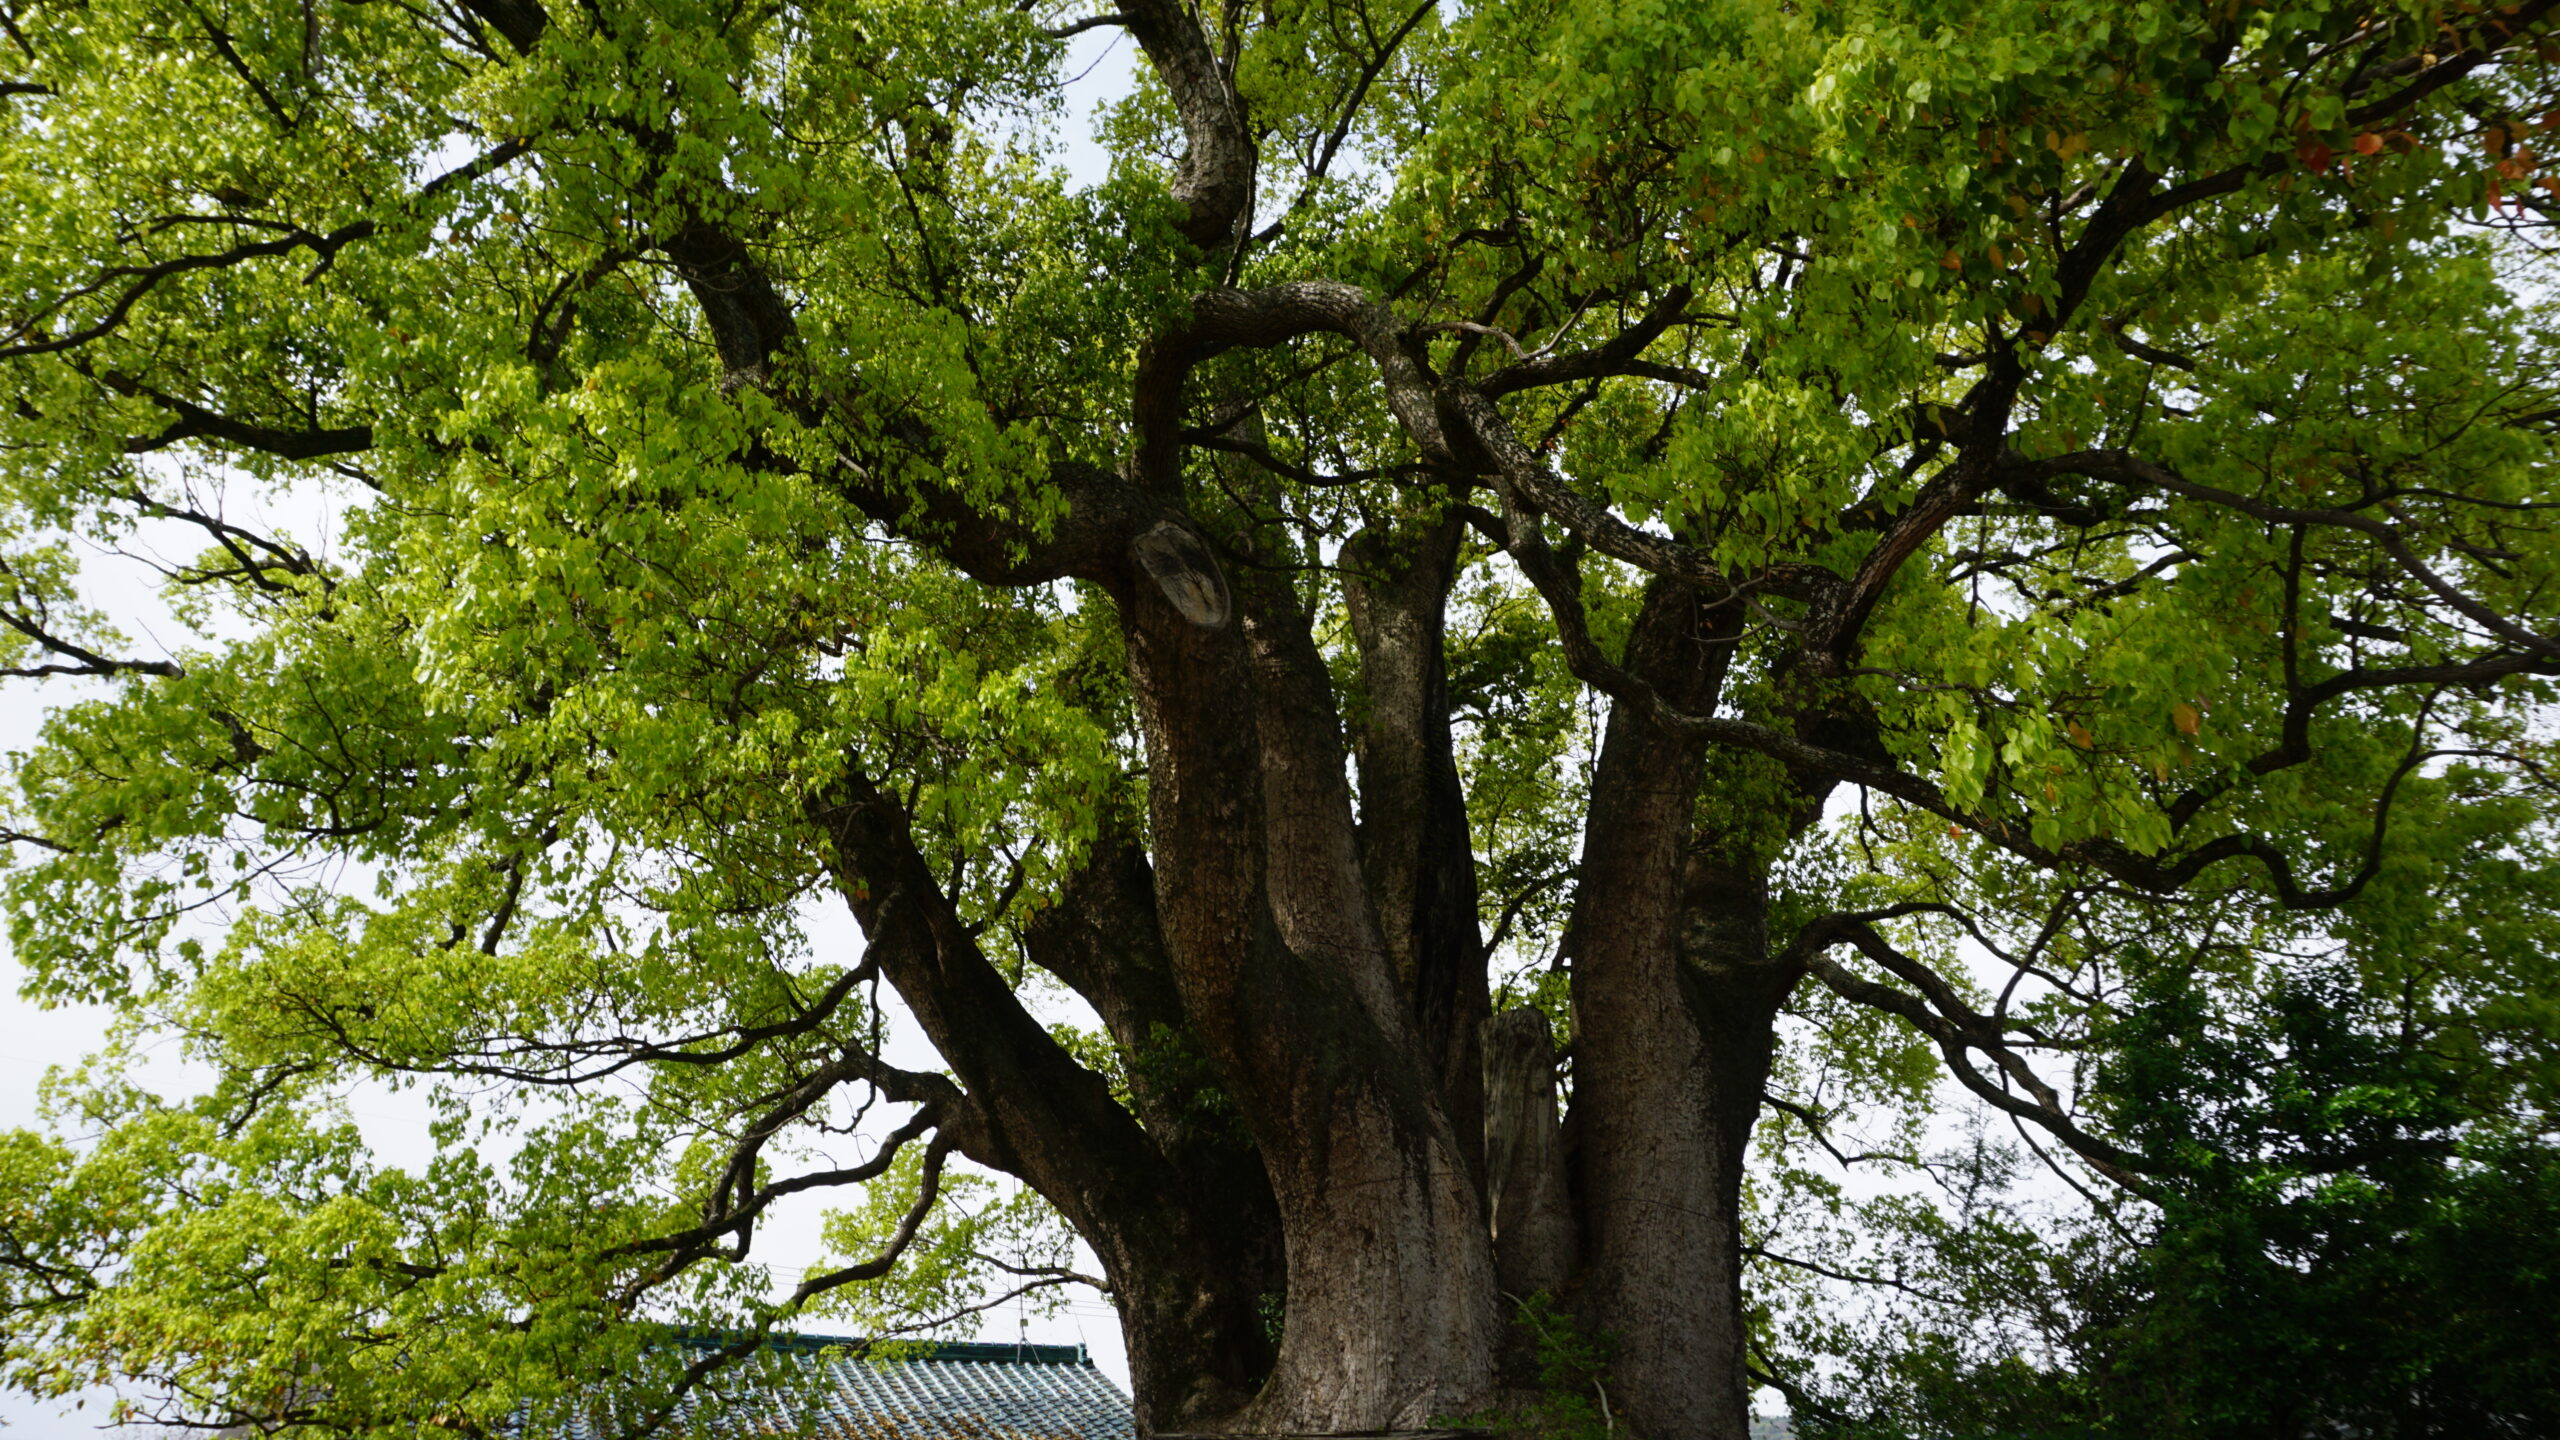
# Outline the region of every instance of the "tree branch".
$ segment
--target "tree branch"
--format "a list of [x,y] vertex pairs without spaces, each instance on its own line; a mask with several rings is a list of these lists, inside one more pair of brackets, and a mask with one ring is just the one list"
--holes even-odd
[[1179,0],[1126,0],[1119,21],[1136,38],[1169,91],[1184,129],[1187,148],[1171,184],[1172,195],[1185,208],[1176,230],[1201,251],[1216,251],[1234,240],[1250,205],[1258,150],[1245,123],[1242,104],[1194,12]]
[[[43,597],[24,581],[4,560],[0,560],[0,581],[7,582],[9,604],[0,604],[0,624],[28,639],[45,652],[63,657],[72,663],[0,668],[0,676],[31,678],[58,676],[108,677],[121,674],[140,674],[173,678],[184,672],[176,663],[160,660],[131,660],[106,656],[52,632],[50,610]],[[21,613],[14,605],[27,605],[28,613]]]
[[1526,389],[1582,381],[1629,373],[1628,366],[1684,316],[1693,293],[1684,283],[1665,290],[1636,322],[1599,346],[1563,354],[1522,354],[1516,340],[1508,341],[1519,361],[1486,377],[1477,388],[1488,400]]
[[2142,486],[2225,507],[2271,524],[2324,526],[2350,530],[2370,537],[2401,570],[2460,614],[2521,649],[2544,657],[2560,657],[2560,638],[2541,635],[2514,622],[2463,591],[2422,561],[2398,529],[2370,516],[2342,510],[2281,505],[2192,481],[2172,470],[2117,449],[2080,451],[2039,461],[2010,460],[2003,467],[2030,476],[2073,474]]
[[1830,944],[1849,942],[1873,956],[1896,951],[1864,925],[1846,928],[1807,947],[1806,967],[1829,988],[1852,1002],[1897,1015],[1936,1043],[1952,1075],[1970,1091],[2003,1112],[2036,1122],[2107,1179],[2136,1194],[2153,1195],[2157,1190],[2143,1175],[2168,1173],[2171,1168],[2086,1133],[2058,1104],[2050,1087],[2035,1078],[2031,1101],[1985,1079],[1965,1057],[1966,1050],[1979,1050],[2013,1078],[2033,1075],[1997,1035],[1942,1016],[1919,997],[1861,977],[1819,953]]
[[285,459],[304,460],[371,449],[374,433],[369,425],[307,430],[289,430],[243,422],[120,376],[103,377],[109,387],[129,395],[139,395],[178,417],[156,436],[128,440],[123,447],[127,454],[150,453],[190,439],[213,439]]
[[1128,22],[1127,17],[1118,12],[1109,12],[1046,28],[1042,32],[1048,39],[1063,40],[1094,29],[1115,26],[1125,26]]

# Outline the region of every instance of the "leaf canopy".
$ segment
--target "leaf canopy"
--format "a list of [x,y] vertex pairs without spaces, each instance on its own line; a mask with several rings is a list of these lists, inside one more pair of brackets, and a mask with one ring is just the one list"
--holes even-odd
[[[1778,1057],[1753,1194],[1763,1251],[1907,1240],[2085,1280],[2069,1346],[1960,1327],[1944,1356],[1861,1337],[1800,1266],[1754,1270],[1762,1363],[1810,1423],[1847,1404],[1816,1360],[1846,1352],[1921,1408],[2024,1366],[2055,1423],[2132,1423],[2188,1350],[2257,1326],[2280,1342],[2432,1265],[2422,1289],[2548,1216],[2556,1049],[2553,678],[2560,677],[2560,368],[2546,262],[2560,78],[2550,4],[1296,0],[1167,21],[1172,5],[1125,6],[1149,61],[1098,122],[1108,173],[1080,182],[1059,163],[1078,9],[954,0],[41,3],[10,14],[0,95],[0,672],[45,685],[42,735],[15,757],[2,894],[31,996],[112,1003],[210,1069],[204,1096],[155,1098],[101,1065],[54,1086],[55,1132],[0,1143],[0,1375],[43,1396],[111,1382],[159,1417],[360,1434],[485,1433],[634,1364],[664,1329],[932,1320],[1011,1283],[1072,1268],[1035,1204],[939,1179],[983,1095],[962,1061],[891,1064],[879,959],[815,916],[839,899],[874,933],[941,906],[1073,1060],[1156,1133],[1232,1135],[1234,1106],[1191,1035],[1089,1031],[1028,937],[1183,779],[1151,740],[1105,552],[1177,510],[1230,580],[1303,609],[1362,786],[1382,694],[1354,592],[1447,545],[1446,707],[1496,989],[1571,1023],[1572,916],[1602,717],[1638,713],[1714,743],[1699,832],[1779,878],[1769,948],[1810,969]],[[1981,1105],[2045,1125],[2058,1174],[2128,1187],[2070,1252],[1920,1201],[1852,1199],[1819,1152],[1864,1113],[1894,1164],[1924,1161],[1949,1067]],[[1631,638],[1664,576],[1718,598],[1731,671],[1710,715],[1647,688]],[[782,1286],[748,1242],[786,1198],[846,1188],[836,1263]],[[367,1154],[345,1097],[414,1086],[436,1118],[432,1161],[404,1169]],[[95,583],[117,551],[157,556],[174,647],[137,647]],[[845,815],[885,796],[917,864],[894,879],[846,860]],[[2177,1411],[2200,1435],[2269,1413],[2238,1381]],[[2474,1353],[2413,1358],[2385,1413]],[[2528,1365],[2484,1406],[2550,1405]]]

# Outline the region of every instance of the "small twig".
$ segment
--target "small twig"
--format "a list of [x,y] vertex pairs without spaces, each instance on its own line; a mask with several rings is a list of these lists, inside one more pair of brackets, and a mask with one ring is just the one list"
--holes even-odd
[[1516,360],[1528,360],[1532,355],[1515,336],[1500,328],[1478,322],[1461,320],[1431,323],[1415,327],[1418,333],[1461,333],[1491,338],[1500,341]]
[[1117,12],[1089,17],[1058,26],[1045,28],[1041,33],[1053,40],[1063,40],[1091,30],[1108,26],[1125,26],[1128,22],[1125,16]]

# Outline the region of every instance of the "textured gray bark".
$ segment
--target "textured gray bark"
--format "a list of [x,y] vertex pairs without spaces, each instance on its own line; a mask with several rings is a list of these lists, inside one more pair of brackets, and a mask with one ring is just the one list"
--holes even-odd
[[1119,595],[1153,768],[1149,793],[1159,918],[1182,1010],[1261,1156],[1284,1243],[1287,1319],[1267,1384],[1226,1426],[1263,1431],[1410,1427],[1471,1404],[1489,1392],[1499,1322],[1483,1208],[1466,1153],[1420,1066],[1412,1017],[1396,987],[1359,864],[1339,721],[1303,615],[1285,583],[1235,584],[1243,625],[1198,625],[1173,596],[1134,576]]
[[[1573,1117],[1586,1268],[1575,1306],[1588,1323],[1618,1335],[1613,1390],[1629,1425],[1647,1440],[1744,1440],[1748,1423],[1740,1360],[1738,1174],[1748,1118],[1719,1105],[1720,1046],[1737,1037],[1702,1028],[1696,1008],[1683,1003],[1681,880],[1697,805],[1702,744],[1622,709],[1611,717],[1594,783],[1574,927],[1575,1089]],[[1691,586],[1664,580],[1650,588],[1625,661],[1671,703],[1694,713],[1711,710],[1731,646],[1712,643],[1718,626],[1731,633],[1733,616],[1707,610]]]
[[1483,1112],[1479,1039],[1489,1000],[1465,797],[1455,759],[1447,675],[1444,614],[1462,530],[1455,516],[1397,529],[1373,526],[1344,547],[1343,590],[1366,692],[1365,720],[1356,737],[1361,792],[1359,837],[1363,870],[1397,986],[1408,999],[1425,1063],[1432,1066],[1442,1105],[1474,1165]]
[[1543,1012],[1520,1006],[1490,1018],[1484,1038],[1485,1170],[1498,1285],[1512,1303],[1534,1294],[1559,1292],[1572,1276],[1577,1239],[1568,1200],[1551,1028]]
[[[1148,1125],[1196,1205],[1221,1192],[1263,1204],[1279,1243],[1284,1328],[1256,1387],[1168,1374],[1142,1404],[1158,1426],[1266,1433],[1413,1427],[1517,1396],[1529,1358],[1504,1324],[1511,1303],[1546,1290],[1585,1325],[1620,1337],[1609,1388],[1629,1434],[1652,1440],[1737,1440],[1744,1433],[1738,1215],[1740,1171],[1786,980],[1767,965],[1759,876],[1699,833],[1702,740],[1623,711],[1610,722],[1595,781],[1572,933],[1576,1086],[1570,1150],[1556,1111],[1555,1051],[1542,1017],[1522,1010],[1450,1033],[1484,976],[1471,895],[1448,878],[1465,851],[1464,808],[1449,767],[1437,612],[1446,579],[1373,569],[1350,588],[1370,699],[1357,736],[1363,786],[1357,823],[1334,685],[1300,596],[1276,565],[1217,575],[1210,545],[1185,544],[1175,580],[1134,562],[1117,588],[1149,751],[1151,871],[1137,855],[1095,859],[1086,918],[1043,923],[1034,954],[1091,997],[1117,1036],[1158,1024],[1194,1038],[1248,1134],[1265,1186],[1203,1187],[1205,1158],[1161,1115]],[[1682,582],[1659,582],[1646,599],[1626,661],[1672,704],[1711,708],[1731,620]],[[1191,1314],[1228,1328],[1217,1357],[1249,1353],[1232,1320],[1244,1290],[1214,1278]],[[1206,1228],[1209,1247],[1249,1256],[1249,1239]],[[1123,1284],[1168,1288],[1143,1258]],[[1162,1335],[1142,1343],[1170,1357],[1200,1350]],[[1158,1303],[1148,1324],[1186,1324],[1177,1306]],[[1195,602],[1211,592],[1231,597],[1231,618]],[[1150,910],[1128,896],[1145,879],[1154,892]]]

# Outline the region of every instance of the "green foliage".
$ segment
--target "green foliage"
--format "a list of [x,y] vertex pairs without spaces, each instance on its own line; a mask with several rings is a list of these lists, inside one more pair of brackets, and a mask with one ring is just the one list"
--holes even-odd
[[[900,1264],[877,1283],[838,1290],[814,1307],[814,1313],[864,1336],[886,1338],[915,1334],[957,1339],[976,1334],[986,1312],[1024,1291],[1024,1283],[1071,1273],[1074,1237],[1035,1192],[1017,1187],[1005,1194],[994,1180],[962,1174],[940,1182],[940,1199]],[[832,1212],[823,1231],[829,1259],[841,1265],[883,1251],[922,1192],[922,1154],[911,1150],[868,1192],[859,1208]],[[1036,1288],[1023,1295],[1027,1313],[1054,1314],[1062,1299],[1055,1288]]]
[[1607,1397],[1607,1369],[1612,1344],[1606,1332],[1588,1336],[1542,1292],[1522,1299],[1516,1310],[1513,1323],[1528,1335],[1535,1348],[1540,1393],[1529,1415],[1535,1433],[1561,1440],[1591,1440],[1616,1432]]
[[2548,1149],[2513,1132],[2510,1110],[2464,1093],[2486,1078],[2460,1018],[2404,1008],[2401,1027],[2372,1026],[2355,977],[2317,969],[2276,979],[2262,1011],[2245,1019],[2220,1014],[2172,976],[2128,1019],[2115,1086],[2127,1131],[2213,1158],[2162,1204],[2155,1238],[2114,1280],[2093,1344],[2114,1410],[2129,1428],[2152,1424],[2215,1437],[2346,1425],[2378,1436],[2534,1433],[2560,1422],[2560,1359],[2530,1338],[2553,1303],[2560,1176]]
[[[778,1177],[842,1172],[891,1012],[821,904],[896,922],[918,897],[849,869],[836,842],[857,782],[887,797],[962,936],[1035,1008],[1061,995],[1022,940],[1091,850],[1165,782],[1112,590],[1089,580],[985,583],[1073,525],[1074,484],[1135,474],[1141,368],[1210,288],[1337,280],[1386,305],[1405,360],[1492,394],[1556,485],[1736,581],[1715,722],[1756,729],[1706,762],[1698,857],[1771,879],[1770,950],[1848,911],[2051,1074],[2088,1139],[2126,1153],[2127,1199],[2078,1156],[1949,1132],[1948,1045],[1827,983],[1792,995],[1748,1187],[1758,1363],[1837,1434],[2432,1434],[2552,1424],[2551,1302],[2560,896],[2552,827],[2559,319],[2547,255],[2560,68],[2545,7],[2426,3],[1828,0],[1276,0],[1201,20],[1263,157],[1244,243],[1208,254],[1179,237],[1186,116],[1151,67],[1100,118],[1108,174],[1080,186],[1058,166],[1069,8],[972,0],[561,4],[520,44],[502,22],[525,7],[54,0],[10,13],[0,96],[0,671],[49,684],[41,734],[10,760],[0,900],[30,997],[109,1003],[216,1077],[187,1100],[140,1093],[112,1055],[55,1083],[51,1129],[0,1138],[0,1380],[48,1396],[107,1382],[170,1420],[357,1435],[478,1432],[628,1373],[670,1332],[836,1321],[889,1332],[956,1317],[1070,1254],[1045,1201],[903,1154],[855,1185],[827,1238],[858,1263],[920,1219],[901,1268],[800,1296],[737,1229],[679,1239]],[[1606,699],[1500,535],[1552,544],[1599,656],[1624,659],[1648,577],[1557,514],[1505,516],[1478,456],[1431,454],[1346,337],[1221,347],[1190,375],[1173,506],[1214,535],[1223,565],[1302,600],[1351,727],[1370,713],[1344,591],[1360,537],[1458,530],[1444,654],[1449,724],[1498,998],[1546,1009],[1571,1060],[1572,915]],[[1157,1022],[1121,1030],[1032,1021],[1109,1096],[1204,1145],[1245,1136],[1198,1038]],[[1603,1351],[1532,1299],[1553,1429],[1608,1431]],[[432,1115],[431,1155],[406,1168],[366,1153],[349,1097],[390,1090]],[[101,596],[116,549],[160,555],[160,626]],[[752,266],[794,338],[742,360],[720,309],[753,304]],[[1826,790],[1774,741],[1819,747],[1910,783]],[[1497,387],[1504,368],[1601,353],[1621,333],[1642,341],[1567,383]],[[1837,614],[1810,576],[1875,584],[1838,654],[1815,643]],[[1906,987],[1911,972],[1839,951],[1841,977]]]
[[[2143,1153],[2178,1157],[2142,1203],[2069,1212],[2029,1198],[2018,1152],[1974,1134],[1966,1147],[1928,1157],[1937,1193],[1769,1206],[1770,1246],[1885,1282],[1864,1315],[1786,1297],[1803,1287],[1774,1282],[1771,1332],[1797,1351],[1830,1349],[1850,1362],[1829,1376],[1799,1375],[1799,1423],[1812,1434],[1847,1436],[2312,1435],[2337,1429],[2406,1437],[2537,1433],[2553,1424],[2560,1361],[2538,1335],[2560,1257],[2551,1247],[2552,1151],[2539,1134],[2555,1032],[2464,999],[2481,963],[2505,972],[2549,963],[2541,935],[2480,944],[2449,913],[2445,925],[2398,933],[2382,948],[2315,935],[2302,948],[2225,942],[2211,923],[2115,950],[2127,990],[2098,1016],[2084,1101]],[[2472,843],[2452,852],[2497,870],[2496,846]],[[2472,892],[2437,871],[2452,912]]]
[[1535,1388],[1512,1410],[1465,1417],[1447,1423],[1540,1440],[1608,1440],[1620,1431],[1608,1397],[1609,1365],[1616,1344],[1608,1331],[1589,1332],[1546,1291],[1509,1299],[1512,1329],[1532,1359]]

